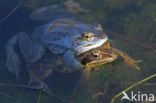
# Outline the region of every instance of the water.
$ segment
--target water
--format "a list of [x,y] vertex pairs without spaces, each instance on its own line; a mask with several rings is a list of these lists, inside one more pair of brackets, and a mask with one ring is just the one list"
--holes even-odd
[[[6,59],[5,54],[4,46],[8,39],[17,33],[21,31],[29,33],[29,34],[33,32],[36,26],[46,23],[41,21],[34,21],[29,18],[30,13],[36,8],[48,5],[61,4],[65,2],[64,0],[53,1],[51,0],[23,0],[21,5],[15,12],[2,22],[0,24],[0,77],[0,103],[13,103],[18,101],[21,103],[72,103],[109,103],[114,96],[118,93],[129,87],[131,85],[151,75],[156,74],[155,64],[156,60],[156,42],[156,1],[152,0],[149,1],[145,0],[139,0],[135,1],[129,0],[101,0],[97,1],[93,0],[76,0],[81,6],[90,11],[88,12],[75,14],[78,20],[87,23],[99,23],[103,25],[105,31],[110,31],[122,35],[119,37],[108,32],[109,39],[110,38],[114,46],[119,49],[127,53],[128,55],[137,60],[141,59],[144,61],[138,64],[141,70],[137,70],[132,66],[126,64],[122,58],[118,58],[115,62],[104,65],[99,67],[99,71],[92,73],[91,77],[87,81],[83,76],[81,71],[66,74],[60,73],[55,72],[47,78],[45,82],[48,84],[53,94],[58,96],[51,96],[45,93],[41,93],[41,96],[39,91],[13,85],[11,84],[23,85],[27,85],[29,80],[29,76],[24,64],[21,65],[22,69],[20,74],[20,78],[18,81],[14,75],[4,68],[5,60]],[[127,92],[129,95],[131,91],[145,93],[152,93],[156,95],[156,77],[134,88]],[[1,10],[0,11],[0,18],[5,17],[19,2],[15,0],[1,0],[0,3]],[[100,95],[93,99],[92,96],[97,93],[105,91],[105,94]],[[121,96],[114,102],[116,103],[120,103]],[[22,62],[24,62],[22,56],[21,58]],[[129,103],[127,100],[125,103]]]

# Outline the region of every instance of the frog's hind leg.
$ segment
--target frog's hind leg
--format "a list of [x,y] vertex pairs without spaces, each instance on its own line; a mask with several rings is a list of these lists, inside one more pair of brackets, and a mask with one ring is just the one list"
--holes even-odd
[[82,8],[80,4],[77,2],[73,0],[67,0],[65,3],[57,5],[56,3],[56,5],[52,5],[43,7],[36,10],[31,13],[30,18],[34,20],[46,20],[50,21],[48,20],[52,21],[58,19],[70,19],[70,20],[75,18],[75,14],[81,13],[85,13],[90,11],[89,10]]
[[36,61],[42,56],[44,52],[44,48],[41,43],[37,39],[33,39],[26,34],[27,33],[21,32],[15,35],[7,42],[5,46],[6,54],[7,57],[5,67],[11,72],[17,75],[16,76],[18,79],[19,71],[20,71],[19,66],[19,60],[18,56],[15,51],[14,48],[16,45],[17,43],[19,46],[19,48],[22,53],[23,54],[26,61],[27,62],[31,62],[31,63]]
[[31,13],[30,18],[33,20],[43,20],[52,21],[57,19],[68,18],[72,19],[74,17],[72,13],[68,12],[66,7],[64,6],[66,5],[51,5],[49,6],[43,7],[36,10]]
[[42,44],[39,39],[31,37],[25,33],[23,32],[19,33],[18,32],[19,46],[20,50],[24,56],[24,57],[26,61],[26,62],[31,63],[33,63],[41,58],[44,53],[45,49],[43,45]]
[[126,63],[132,65],[133,66],[138,70],[140,70],[140,67],[136,64],[142,62],[142,60],[134,60],[134,59],[130,57],[125,53],[120,50],[118,50],[114,48],[115,51],[123,58]]
[[7,57],[5,67],[11,72],[15,74],[16,74],[17,79],[18,78],[19,68],[19,60],[17,54],[15,52],[13,47],[14,47],[17,42],[17,35],[14,36],[9,40],[5,46],[6,54],[6,59]]

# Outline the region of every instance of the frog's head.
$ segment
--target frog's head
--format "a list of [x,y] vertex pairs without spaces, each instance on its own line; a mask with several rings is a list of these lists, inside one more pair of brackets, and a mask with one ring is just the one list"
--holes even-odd
[[74,42],[74,49],[79,53],[83,53],[92,49],[99,47],[105,43],[108,39],[107,35],[103,32],[101,27],[96,27],[96,29],[94,24],[92,27],[93,28],[87,29],[89,30],[85,30],[81,33],[80,37],[76,38]]
[[112,62],[117,58],[118,54],[114,51],[113,50],[113,49],[104,50],[94,49],[90,51],[89,51],[83,54],[85,55],[83,59],[82,60],[82,64],[86,66],[87,68],[91,68],[102,65],[107,63]]

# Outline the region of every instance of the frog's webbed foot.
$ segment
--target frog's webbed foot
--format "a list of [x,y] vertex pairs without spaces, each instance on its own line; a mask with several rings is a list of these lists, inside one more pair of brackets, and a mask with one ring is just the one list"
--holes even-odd
[[[140,70],[140,67],[136,64],[142,62],[142,60],[135,60],[130,57],[125,59],[124,59],[126,63],[132,65],[133,66],[138,70]],[[123,56],[123,58],[124,58],[124,57]]]
[[74,52],[70,50],[66,51],[63,57],[63,60],[64,64],[66,67],[71,69],[71,71],[74,71],[79,70],[83,68],[83,66],[76,58],[76,56]]
[[15,35],[7,42],[5,46],[6,54],[7,58],[5,66],[10,72],[14,73],[18,78],[19,72],[19,60],[17,55],[14,49],[14,46],[15,48],[16,44],[18,44],[20,51],[23,55],[26,61],[26,62],[30,62],[31,63],[36,61],[42,56],[44,52],[44,48],[43,46],[38,39],[33,38],[29,37],[30,36],[23,32],[21,32]]
[[46,83],[43,82],[43,81],[36,77],[34,73],[30,73],[30,80],[28,84],[29,87],[34,88],[32,89],[40,90],[46,93],[51,94],[51,90],[49,88],[46,84]]
[[119,50],[115,49],[114,49],[124,60],[127,64],[134,66],[137,70],[140,70],[140,67],[136,64],[142,62],[142,60],[135,60],[127,55],[127,54]]

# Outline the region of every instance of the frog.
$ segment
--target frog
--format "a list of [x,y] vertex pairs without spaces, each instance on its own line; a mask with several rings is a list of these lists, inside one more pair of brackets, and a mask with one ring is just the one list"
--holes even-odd
[[86,73],[86,77],[88,78],[92,69],[94,70],[98,70],[97,66],[98,67],[101,66],[107,63],[110,63],[114,61],[120,56],[123,58],[126,63],[132,66],[138,70],[140,70],[140,67],[136,64],[142,62],[142,60],[136,60],[132,58],[126,53],[121,50],[118,49],[113,46],[110,42],[107,42],[102,45],[102,46],[95,49],[93,49],[89,51],[82,54],[83,60],[82,59],[82,63],[84,66],[84,67]]
[[[111,49],[106,49],[100,50],[99,48],[95,48],[97,49],[94,49],[89,52],[84,53],[83,56],[82,64],[85,65],[85,68],[95,68],[100,66],[104,64],[112,62],[117,59],[118,55],[114,50],[110,48]],[[102,46],[104,46],[103,44]],[[101,46],[100,48],[102,48]]]
[[53,21],[52,21],[44,25],[37,27],[31,35],[28,34],[24,32],[19,32],[9,39],[5,46],[6,54],[6,58],[7,56],[5,67],[11,72],[15,74],[16,74],[17,79],[19,74],[20,68],[19,66],[20,62],[18,55],[14,49],[17,44],[19,49],[19,50],[22,54],[27,64],[28,63],[33,63],[39,60],[44,54],[46,50],[47,49],[51,51],[52,53],[57,54],[63,54],[62,57],[64,61],[64,65],[65,65],[70,68],[75,69],[81,69],[76,67],[81,67],[81,65],[76,59],[77,55],[98,47],[99,47],[108,40],[108,37],[106,33],[101,29],[101,25],[97,24],[98,23],[90,24],[82,23],[80,22],[68,19],[58,19]]

